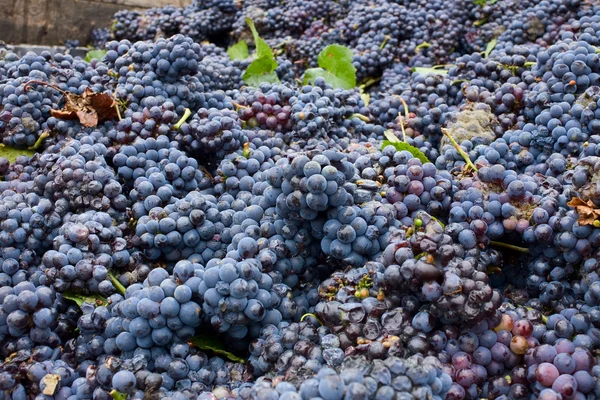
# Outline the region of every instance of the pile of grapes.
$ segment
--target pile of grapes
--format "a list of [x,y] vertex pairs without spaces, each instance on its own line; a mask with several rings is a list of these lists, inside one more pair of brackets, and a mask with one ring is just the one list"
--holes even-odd
[[117,12],[111,27],[93,32],[93,46],[101,47],[84,60],[67,54],[16,54],[3,49],[0,66],[0,400],[212,400],[216,399],[431,400],[590,400],[600,398],[600,5],[586,0],[244,0],[196,0],[189,7]]

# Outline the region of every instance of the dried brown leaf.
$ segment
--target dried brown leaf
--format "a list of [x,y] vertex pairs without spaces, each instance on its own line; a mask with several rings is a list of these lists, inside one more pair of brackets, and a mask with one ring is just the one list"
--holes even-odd
[[97,93],[87,87],[81,96],[71,93],[65,94],[65,107],[61,110],[51,110],[51,115],[63,119],[79,119],[80,123],[86,127],[95,127],[101,122],[118,117],[115,100],[110,95],[102,93]]
[[592,200],[585,201],[579,198],[574,198],[568,203],[567,203],[570,207],[574,208],[579,215],[578,223],[582,225],[593,225],[596,220],[600,219],[600,209],[596,209],[594,204]]

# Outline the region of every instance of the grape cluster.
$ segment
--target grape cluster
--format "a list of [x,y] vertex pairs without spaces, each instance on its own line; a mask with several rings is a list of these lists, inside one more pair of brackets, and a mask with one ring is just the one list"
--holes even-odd
[[[93,39],[108,52],[88,62],[68,54],[17,54],[3,48],[0,63],[0,282],[0,399],[94,399],[274,399],[589,400],[600,395],[600,370],[595,356],[600,348],[600,111],[599,7],[577,0],[513,1],[356,1],[195,0],[185,7],[172,6],[116,13],[112,28],[94,32]],[[341,88],[328,71],[312,81],[303,79],[306,68],[318,68],[319,52],[330,43],[350,47],[358,87]],[[257,58],[247,16],[273,51],[279,81],[253,84],[242,76]],[[229,47],[242,39],[249,45],[251,57],[231,61]]]

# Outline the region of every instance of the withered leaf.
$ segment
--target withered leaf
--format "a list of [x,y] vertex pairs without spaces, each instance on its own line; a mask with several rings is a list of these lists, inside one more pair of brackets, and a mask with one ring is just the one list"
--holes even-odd
[[48,374],[44,376],[43,380],[42,380],[45,385],[45,388],[44,388],[42,393],[47,396],[53,396],[60,381],[60,375],[56,374]]
[[579,198],[574,198],[568,203],[567,203],[570,207],[574,208],[579,215],[578,223],[582,225],[593,225],[595,220],[600,219],[600,209],[596,209],[594,204],[591,200],[585,201]]
[[101,122],[118,117],[116,104],[113,98],[108,94],[95,92],[89,88],[86,88],[82,95],[78,95],[71,93],[65,94],[65,107],[61,110],[51,110],[51,115],[57,118],[66,119],[78,119],[83,126],[88,127],[95,127]]

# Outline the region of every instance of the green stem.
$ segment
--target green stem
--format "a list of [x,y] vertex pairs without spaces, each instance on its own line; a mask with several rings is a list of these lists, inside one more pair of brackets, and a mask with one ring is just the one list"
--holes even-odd
[[371,78],[365,81],[360,85],[359,84],[359,89],[363,90],[363,91],[368,88],[377,83],[381,80],[381,77],[377,77],[379,78]]
[[184,114],[180,120],[174,125],[174,129],[177,130],[178,130],[185,121],[189,118],[191,114],[191,110],[187,108],[186,108],[184,112]]
[[117,290],[121,295],[125,296],[126,289],[120,282],[113,273],[112,271],[109,271],[108,274],[110,280]]
[[307,317],[311,316],[316,319],[317,322],[322,326],[323,326],[323,323],[321,321],[315,314],[311,313],[305,313],[301,318],[301,322],[303,322]]
[[529,254],[529,249],[527,248],[517,246],[508,244],[506,243],[495,241],[490,241],[490,245],[509,249],[523,253]]
[[465,161],[467,166],[473,170],[473,171],[478,172],[478,171],[477,167],[473,164],[468,155],[458,144],[453,137],[449,134],[447,130],[442,128],[442,133],[449,139],[451,143],[463,158]]
[[44,131],[37,140],[34,144],[34,145],[28,148],[30,150],[36,150],[40,147],[42,143],[46,138],[50,137],[50,135],[49,131]]
[[127,395],[118,391],[114,389],[108,394],[115,400],[125,400],[127,399]]
[[357,118],[365,122],[369,122],[371,120],[368,117],[362,114],[356,113],[355,113],[350,116],[350,119],[355,118]]
[[250,154],[250,148],[249,143],[245,143],[243,146],[242,156],[243,156],[247,159],[249,158]]
[[384,48],[390,39],[391,37],[388,35],[386,35],[385,38],[381,44],[379,48],[381,51]]
[[432,46],[433,45],[427,42],[424,42],[416,46],[415,51],[419,51],[424,48],[428,48]]
[[[407,119],[408,119],[409,113],[408,106],[404,99],[399,96],[395,96],[400,100],[403,105],[404,112]],[[406,142],[406,135],[403,118],[401,114],[399,114],[400,123],[403,137],[403,141]]]

